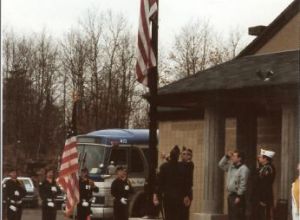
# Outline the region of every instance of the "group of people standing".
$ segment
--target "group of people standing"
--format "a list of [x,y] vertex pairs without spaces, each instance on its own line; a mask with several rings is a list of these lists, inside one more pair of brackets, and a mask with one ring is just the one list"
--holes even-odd
[[[189,209],[192,200],[193,174],[194,165],[192,161],[192,150],[184,148],[181,152],[177,145],[171,151],[169,156],[164,163],[160,166],[157,178],[156,192],[153,197],[153,204],[163,206],[163,216],[165,220],[189,220]],[[228,220],[246,220],[246,193],[248,189],[248,181],[250,174],[250,170],[245,164],[245,155],[241,152],[237,150],[233,152],[229,151],[219,162],[219,167],[227,173],[226,187],[228,192]],[[257,159],[259,165],[252,175],[253,179],[252,185],[256,187],[253,191],[252,199],[253,212],[252,219],[259,220],[273,220],[273,186],[276,172],[272,162],[275,152],[268,150],[261,149]],[[300,190],[295,187],[295,191]],[[181,161],[179,158],[181,154]]]
[[[228,214],[229,220],[246,220],[246,200],[245,196],[248,188],[248,182],[250,171],[248,167],[244,164],[245,156],[242,152],[237,150],[233,152],[229,151],[219,162],[219,167],[227,173],[227,178],[226,185],[228,193]],[[275,154],[275,152],[267,150],[261,149],[257,159],[259,165],[253,176],[253,187],[254,185],[253,195],[250,195],[252,202],[253,209],[252,210],[252,218],[258,220],[273,220],[273,185],[275,178],[276,171],[272,163],[272,159]]]
[[[3,185],[3,198],[6,202],[7,211],[7,220],[21,220],[22,212],[22,199],[26,196],[26,191],[24,185],[18,179],[17,170],[13,168],[9,172],[9,178]],[[56,220],[57,209],[55,199],[61,192],[61,190],[57,183],[55,179],[55,169],[45,169],[45,179],[39,183],[39,193],[42,203],[42,220]],[[91,213],[91,204],[92,192],[97,192],[98,190],[94,183],[88,176],[88,171],[85,167],[81,171],[79,179],[79,192],[80,200],[77,205],[77,220],[86,220]]]
[[[192,186],[193,188],[193,176],[194,164],[192,161],[192,150],[184,147],[181,152],[177,145],[171,151],[169,157],[165,158],[166,160],[159,168],[153,201],[154,205],[162,207],[162,215],[165,220],[189,220],[189,210],[193,197]],[[226,187],[228,192],[228,220],[246,220],[246,195],[250,173],[249,169],[245,164],[245,155],[241,152],[237,150],[228,152],[219,162],[219,167],[227,173]],[[259,220],[274,220],[274,209],[273,184],[275,179],[276,171],[272,161],[276,152],[262,149],[257,157],[258,167],[255,171],[252,184],[254,188],[251,198],[252,204],[252,219]],[[127,174],[127,170],[123,167],[116,167],[116,179],[112,182],[111,189],[111,193],[114,198],[114,220],[128,220],[128,199],[133,190]],[[26,196],[26,191],[23,185],[17,178],[17,170],[12,168],[9,172],[10,178],[3,185],[3,198],[6,202],[7,208],[7,220],[20,220],[22,213],[22,199]],[[45,173],[45,180],[39,183],[39,192],[42,202],[42,220],[56,220],[56,210],[55,198],[61,191],[54,178],[55,169],[48,169]],[[84,168],[80,172],[79,184],[80,200],[77,206],[77,220],[86,220],[91,213],[91,201],[93,192],[98,192],[98,189],[88,175],[88,170]],[[300,162],[298,165],[299,176],[292,185],[292,208],[293,220],[300,220]]]
[[[153,201],[154,205],[160,205],[163,209],[163,218],[166,220],[189,220],[189,208],[191,204],[193,197],[192,191],[193,181],[193,175],[194,165],[192,161],[192,149],[183,148],[182,153],[177,145],[171,151],[169,157],[166,162],[161,165],[157,177],[157,181],[155,193],[153,196]],[[179,161],[180,153],[181,155],[181,160]]]
[[[192,150],[184,147],[183,146],[182,153],[177,145],[171,151],[169,156],[164,158],[167,161],[161,165],[157,176],[157,180],[155,189],[155,193],[153,196],[153,202],[155,206],[161,205],[162,209],[162,215],[165,220],[189,220],[189,209],[193,196],[192,192],[193,178],[193,173],[194,165],[192,161]],[[116,168],[116,177],[111,186],[111,193],[114,198],[114,220],[128,220],[128,200],[130,195],[133,191],[130,181],[129,181],[126,168],[120,166]],[[180,154],[181,156],[181,160],[179,160]]]

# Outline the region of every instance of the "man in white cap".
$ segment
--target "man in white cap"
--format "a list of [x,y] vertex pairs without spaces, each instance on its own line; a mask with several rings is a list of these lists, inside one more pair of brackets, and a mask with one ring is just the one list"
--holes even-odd
[[258,156],[258,160],[259,166],[256,171],[254,182],[254,215],[254,219],[259,220],[273,220],[273,202],[274,204],[273,197],[273,185],[275,177],[275,169],[272,163],[272,160],[276,152],[269,150],[261,149],[260,154]]

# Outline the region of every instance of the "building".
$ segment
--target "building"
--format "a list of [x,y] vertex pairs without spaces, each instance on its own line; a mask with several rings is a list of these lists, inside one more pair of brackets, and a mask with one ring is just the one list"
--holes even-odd
[[223,219],[226,214],[226,193],[224,189],[224,175],[217,165],[220,159],[228,149],[238,148],[246,152],[248,166],[253,170],[256,165],[256,157],[262,145],[276,152],[274,160],[277,172],[274,188],[276,202],[280,201],[284,204],[290,200],[290,190],[291,184],[296,175],[296,165],[299,160],[299,127],[300,117],[298,117],[299,107],[299,76],[300,15],[299,10],[300,0],[295,0],[267,27],[260,26],[250,29],[251,33],[258,35],[235,59],[203,71],[158,89],[159,125],[159,153],[167,153],[175,144],[187,146],[193,148],[195,165],[194,176],[194,199],[191,210],[193,220]]

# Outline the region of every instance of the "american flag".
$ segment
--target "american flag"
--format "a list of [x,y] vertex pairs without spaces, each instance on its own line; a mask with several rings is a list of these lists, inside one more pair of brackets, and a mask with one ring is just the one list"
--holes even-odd
[[140,9],[140,15],[138,35],[138,39],[137,58],[136,70],[137,78],[139,82],[145,84],[143,85],[148,85],[147,75],[149,69],[156,66],[156,58],[154,54],[151,40],[152,38],[150,32],[151,32],[150,27],[151,21],[156,20],[158,11],[158,7],[157,0],[141,0]]
[[76,120],[77,102],[75,102],[73,109],[72,121],[72,125],[68,132],[67,137],[61,159],[61,164],[59,172],[58,182],[63,189],[66,194],[66,215],[68,216],[72,215],[75,207],[79,201],[79,179],[78,174],[79,168],[78,157],[78,153],[76,147],[76,142],[77,144],[76,137]]

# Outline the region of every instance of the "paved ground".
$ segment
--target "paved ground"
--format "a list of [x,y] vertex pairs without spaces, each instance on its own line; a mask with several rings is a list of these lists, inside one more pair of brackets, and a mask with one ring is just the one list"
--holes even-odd
[[[22,219],[20,220],[41,220],[41,208],[35,209],[24,208],[23,211]],[[57,211],[57,216],[56,220],[71,220],[73,219],[69,218],[64,217],[63,212],[60,210]],[[140,218],[130,218],[130,220],[140,220]],[[2,220],[6,220],[5,218]],[[148,220],[150,220],[149,218]]]
[[[20,220],[40,220],[42,219],[41,214],[41,209],[34,209],[24,208],[23,210],[22,219]],[[71,220],[73,219],[64,218],[63,213],[62,211],[58,210],[57,212],[57,216],[56,220]],[[5,220],[7,219],[3,216],[4,217],[3,220]]]
[[[41,220],[42,216],[41,211],[41,209],[24,209],[23,211],[23,215],[22,220]],[[62,211],[58,210],[57,212],[57,216],[56,220],[64,220],[68,218],[64,218],[63,213]]]

